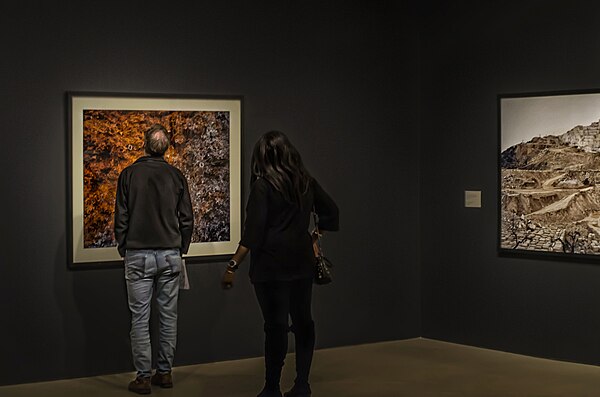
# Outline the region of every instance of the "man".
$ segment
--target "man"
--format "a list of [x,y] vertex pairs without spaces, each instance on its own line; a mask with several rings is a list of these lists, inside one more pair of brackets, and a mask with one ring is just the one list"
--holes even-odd
[[[187,253],[190,244],[193,227],[193,212],[187,182],[181,171],[167,163],[163,157],[169,146],[169,135],[162,125],[154,125],[145,132],[145,155],[123,170],[119,176],[115,209],[114,229],[120,255],[124,257],[129,309],[131,313],[131,330],[130,334],[134,366],[137,371],[136,379],[129,384],[129,390],[139,394],[150,394],[151,388],[150,383],[166,388],[173,387],[171,372],[176,345],[177,329],[177,305],[179,289],[179,278],[182,265],[181,255]],[[154,286],[159,318],[159,346],[156,373],[152,376],[152,352],[149,328],[150,310]]]

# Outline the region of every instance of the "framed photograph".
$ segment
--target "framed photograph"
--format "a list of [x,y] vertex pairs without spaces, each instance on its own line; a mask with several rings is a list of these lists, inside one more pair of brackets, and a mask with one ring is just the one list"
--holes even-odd
[[144,132],[154,124],[161,124],[169,131],[171,144],[164,157],[166,161],[182,171],[188,182],[194,213],[194,229],[187,259],[212,259],[234,253],[241,236],[241,175],[242,97],[210,97],[69,92],[67,96],[68,106],[68,128],[69,224],[68,250],[70,266],[80,267],[95,267],[123,263],[117,251],[113,228],[115,199],[118,176],[122,170],[144,154]]
[[498,100],[499,124],[499,253],[539,254],[565,258],[600,258],[600,90],[596,91],[563,92],[509,95],[499,95]]

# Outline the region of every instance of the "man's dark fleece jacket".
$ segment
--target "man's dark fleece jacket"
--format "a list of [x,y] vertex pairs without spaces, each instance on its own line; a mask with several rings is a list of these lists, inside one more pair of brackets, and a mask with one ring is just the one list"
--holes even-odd
[[182,254],[187,253],[190,245],[194,221],[192,207],[187,182],[181,171],[169,164],[162,157],[146,156],[140,158],[123,170],[119,176],[115,209],[114,230],[120,255],[124,257],[127,249],[168,249],[179,248]]

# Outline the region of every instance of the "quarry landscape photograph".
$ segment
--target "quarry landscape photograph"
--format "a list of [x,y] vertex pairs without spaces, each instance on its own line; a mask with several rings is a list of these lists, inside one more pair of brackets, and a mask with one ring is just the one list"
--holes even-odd
[[[561,132],[558,128],[544,127],[552,133],[546,135],[538,131],[527,137],[527,127],[519,136],[521,142],[506,147],[500,154],[500,248],[506,250],[519,250],[588,255],[600,255],[600,108],[598,106],[596,119],[588,124],[573,126]],[[514,117],[518,122],[504,118],[502,128],[520,123],[526,127],[531,120],[544,120],[544,112],[552,110],[553,106],[523,106],[523,98],[519,98],[521,113]]]

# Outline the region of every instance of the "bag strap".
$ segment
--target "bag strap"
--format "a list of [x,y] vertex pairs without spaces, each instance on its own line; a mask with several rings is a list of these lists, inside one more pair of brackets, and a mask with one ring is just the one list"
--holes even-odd
[[318,218],[314,205],[313,206],[312,213],[315,230],[317,234],[317,242],[318,254],[321,258],[323,255],[321,244],[321,235],[318,223]]

